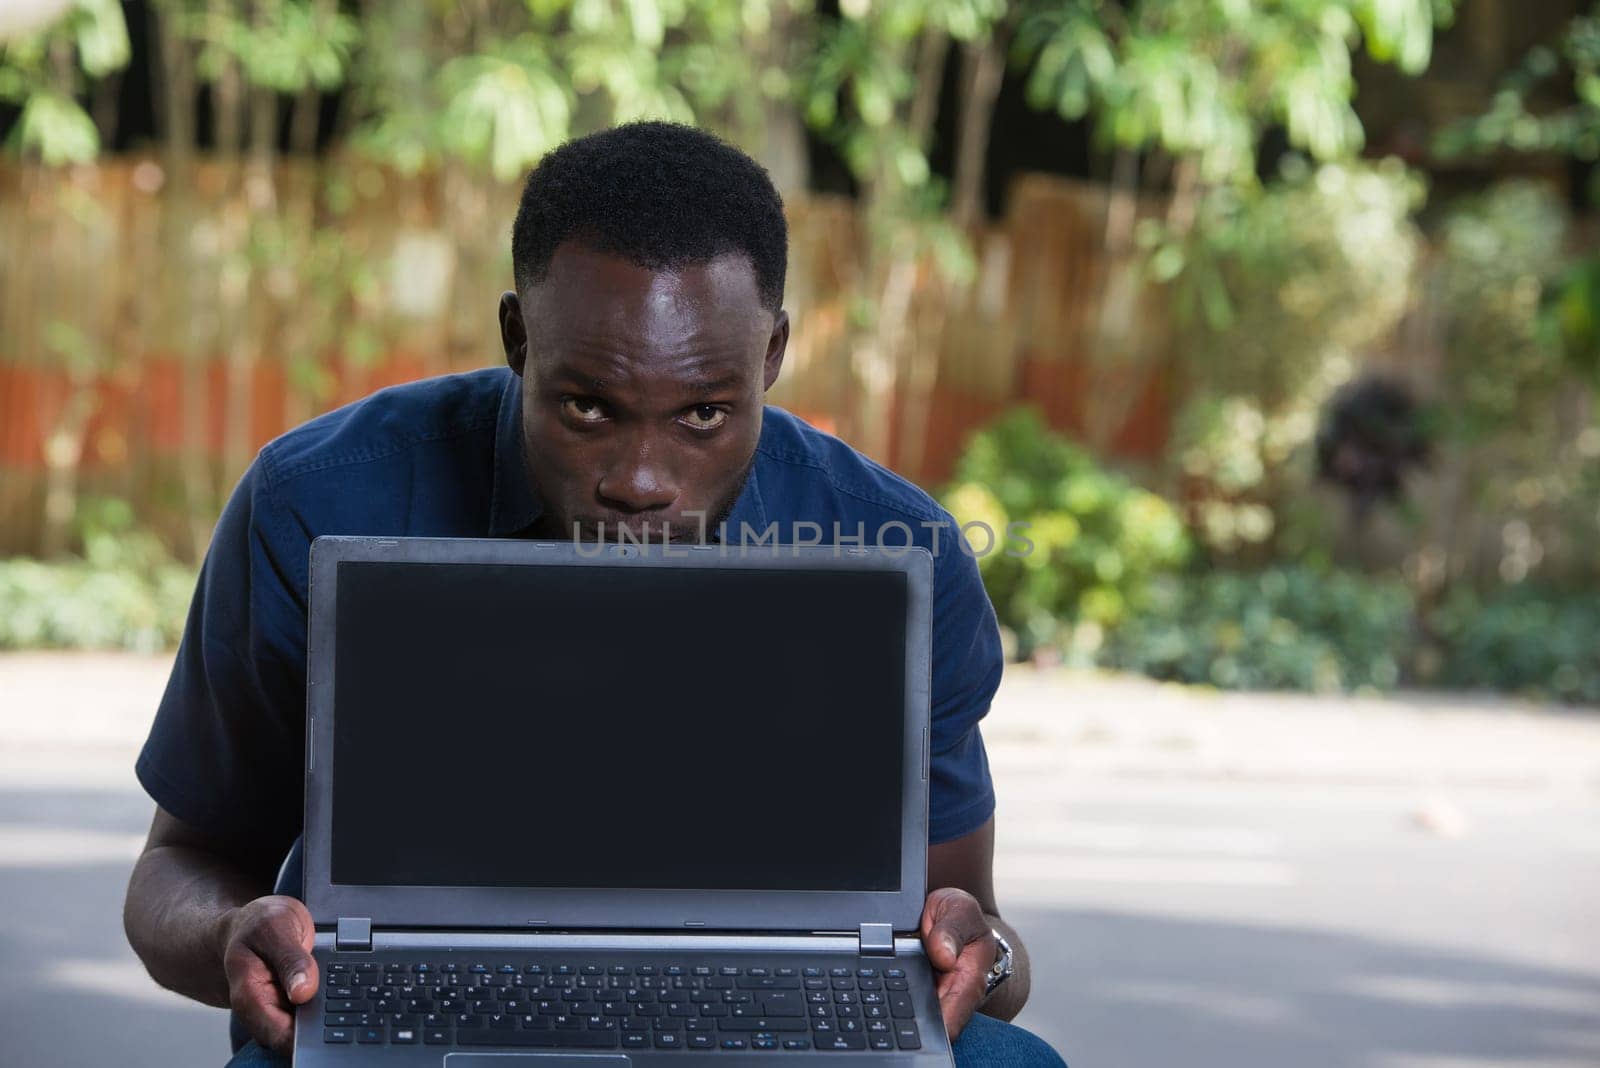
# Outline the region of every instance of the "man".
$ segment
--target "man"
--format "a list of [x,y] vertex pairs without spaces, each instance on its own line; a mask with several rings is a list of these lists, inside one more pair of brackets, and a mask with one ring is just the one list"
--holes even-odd
[[[781,306],[788,243],[781,202],[766,175],[752,160],[707,134],[677,125],[644,122],[574,141],[551,153],[528,178],[512,236],[516,291],[501,296],[499,318],[508,367],[400,386],[314,420],[265,446],[223,512],[203,568],[179,655],[136,772],[158,806],[147,843],[131,877],[124,919],[131,944],[161,985],[236,1014],[236,1065],[274,1063],[292,1044],[292,1009],[316,992],[312,918],[292,895],[299,881],[308,552],[312,537],[335,533],[499,537],[684,539],[793,530],[912,539],[935,553],[929,887],[920,928],[959,1063],[1061,1064],[1041,1040],[1009,1024],[1029,995],[1028,957],[1020,937],[999,917],[992,884],[993,792],[979,730],[1003,666],[994,614],[951,518],[921,491],[762,400],[781,370],[791,324]],[[997,932],[1012,948],[1013,973],[986,995],[992,967],[1003,958]]]

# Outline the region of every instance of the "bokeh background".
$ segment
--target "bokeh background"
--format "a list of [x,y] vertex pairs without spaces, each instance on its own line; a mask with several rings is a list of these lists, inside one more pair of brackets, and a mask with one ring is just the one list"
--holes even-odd
[[1028,522],[1034,553],[981,561],[1014,662],[986,728],[1000,793],[1000,898],[1032,944],[1039,975],[1025,1021],[1081,1065],[1600,1065],[1600,420],[1593,397],[1600,380],[1600,9],[1574,0],[491,0],[382,5],[366,0],[2,0],[0,36],[0,900],[0,1060],[89,1064],[112,1042],[126,1064],[221,1063],[221,1017],[157,991],[121,943],[119,897],[149,811],[131,776],[220,504],[258,448],[287,427],[390,384],[499,363],[495,300],[510,283],[509,229],[522,174],[564,138],[635,118],[669,117],[715,129],[770,169],[791,216],[791,355],[772,399],[919,482],[966,521]]

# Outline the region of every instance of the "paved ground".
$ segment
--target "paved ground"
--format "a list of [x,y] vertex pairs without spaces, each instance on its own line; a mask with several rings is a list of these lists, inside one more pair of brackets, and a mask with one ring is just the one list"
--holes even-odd
[[[1545,713],[1484,701],[1413,698],[1365,701],[1207,695],[1125,679],[1039,675],[1023,669],[1011,674],[986,730],[1001,798],[998,874],[1003,908],[1026,935],[1035,959],[1035,995],[1022,1021],[1053,1041],[1076,1067],[1365,1068],[1575,1068],[1600,1064],[1600,713]],[[158,991],[124,946],[119,915],[122,887],[150,812],[128,769],[165,676],[164,663],[144,658],[0,656],[0,1064],[220,1065],[225,1047],[222,1015]]]

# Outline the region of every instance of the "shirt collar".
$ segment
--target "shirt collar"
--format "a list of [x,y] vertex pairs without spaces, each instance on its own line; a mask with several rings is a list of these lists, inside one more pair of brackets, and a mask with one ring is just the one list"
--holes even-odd
[[768,421],[764,418],[762,433],[744,485],[724,523],[725,535],[721,532],[708,532],[708,538],[718,538],[727,542],[738,544],[743,524],[751,528],[753,535],[764,531],[767,523],[767,515],[761,485],[761,477],[765,456],[761,446],[765,443],[768,432]]
[[493,480],[488,533],[489,537],[511,537],[524,531],[541,517],[545,508],[533,491],[524,455],[521,419],[521,377],[509,371],[499,404],[495,433]]

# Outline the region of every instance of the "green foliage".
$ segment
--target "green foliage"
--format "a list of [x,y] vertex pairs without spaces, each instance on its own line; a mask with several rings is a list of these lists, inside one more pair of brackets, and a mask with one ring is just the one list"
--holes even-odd
[[[1035,412],[1023,410],[1008,415],[973,437],[956,468],[955,481],[942,500],[961,524],[984,523],[995,536],[994,550],[979,557],[979,566],[1002,623],[1014,630],[1025,653],[1040,646],[1066,644],[1075,626],[1111,627],[1142,608],[1152,576],[1182,564],[1190,550],[1181,522],[1166,501],[1101,468],[1087,452],[1048,430]],[[982,549],[983,534],[973,532],[974,551]]]
[[1289,689],[1321,692],[1395,686],[1412,644],[1412,601],[1404,584],[1300,567],[1281,567],[1258,572],[1211,572],[1166,578],[1155,586],[1144,610],[1113,632],[1099,659],[1106,666],[1148,674],[1158,678],[1236,689]]
[[23,558],[0,560],[0,649],[68,648],[81,649],[123,649],[151,652],[174,647],[179,639],[195,581],[194,570],[175,563],[152,533],[135,529],[131,511],[121,500],[88,503],[80,511],[87,517],[82,534],[84,553],[81,559],[49,563]]
[[1541,310],[1547,285],[1561,269],[1567,214],[1555,194],[1544,185],[1513,180],[1459,206],[1445,223],[1441,251],[1441,287],[1449,329],[1444,382],[1450,393],[1445,427],[1463,437],[1478,438],[1508,429],[1526,430],[1535,425],[1561,381],[1563,359],[1559,344],[1542,321]]
[[21,114],[7,141],[12,150],[22,155],[36,157],[50,167],[93,161],[100,151],[100,137],[95,124],[76,99],[78,71],[92,78],[101,78],[126,65],[131,49],[121,6],[116,0],[76,0],[65,15],[49,26],[0,45],[0,101],[20,105]]
[[1453,4],[1436,0],[1335,0],[1286,4],[1263,0],[1148,0],[1118,4],[1107,0],[1070,0],[1025,4],[1015,46],[1017,57],[1032,64],[1027,86],[1030,104],[1073,118],[1094,114],[1100,134],[1113,144],[1130,149],[1160,148],[1173,155],[1197,157],[1206,182],[1254,184],[1257,145],[1268,126],[1283,126],[1291,143],[1323,161],[1348,155],[1361,147],[1362,127],[1351,105],[1354,89],[1349,49],[1361,40],[1372,57],[1416,74],[1428,65],[1434,26],[1450,17]]
[[[1446,159],[1504,149],[1520,152],[1555,152],[1591,161],[1600,158],[1600,5],[1592,5],[1588,13],[1574,17],[1554,45],[1541,44],[1530,50],[1519,65],[1505,77],[1486,113],[1455,123],[1437,135],[1436,148]],[[1576,102],[1556,109],[1529,110],[1529,100],[1557,79],[1567,83],[1556,91]]]
[[1225,553],[1266,543],[1281,532],[1290,503],[1303,496],[1312,474],[1304,449],[1314,433],[1318,408],[1351,374],[1364,348],[1390,332],[1406,309],[1421,240],[1409,218],[1423,195],[1419,181],[1395,160],[1378,164],[1325,164],[1314,169],[1292,169],[1281,182],[1262,190],[1220,191],[1205,204],[1199,224],[1183,248],[1174,283],[1174,302],[1182,323],[1191,329],[1182,346],[1185,375],[1192,384],[1176,425],[1174,455],[1191,494],[1190,520],[1204,544]]
[[301,0],[279,0],[259,21],[247,21],[224,8],[209,8],[193,15],[189,32],[204,45],[200,54],[199,70],[204,77],[215,78],[226,60],[238,62],[248,83],[282,93],[295,93],[310,86],[327,92],[343,84],[353,51],[361,39],[359,23],[351,16]]
[[490,172],[501,181],[512,180],[568,136],[573,104],[566,80],[545,54],[544,43],[530,33],[513,39],[491,54],[465,56],[449,61],[441,72],[440,83],[445,101],[441,142],[448,151],[472,162],[487,162]]
[[1447,651],[1436,683],[1452,687],[1483,688],[1575,702],[1600,703],[1600,592],[1559,590],[1517,584],[1483,596],[1459,589],[1435,612],[1430,622]]

